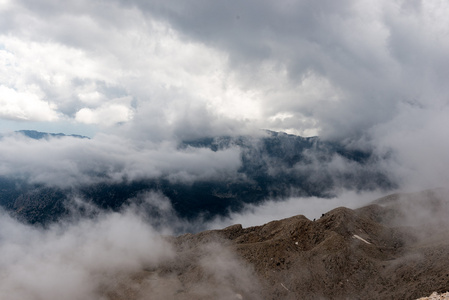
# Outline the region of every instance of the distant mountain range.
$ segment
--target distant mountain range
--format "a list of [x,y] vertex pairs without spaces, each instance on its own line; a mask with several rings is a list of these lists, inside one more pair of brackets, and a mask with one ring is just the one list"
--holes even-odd
[[51,133],[41,132],[33,130],[18,130],[20,131],[16,131],[16,133],[19,133],[24,135],[30,138],[38,140],[41,139],[43,139],[51,137],[67,137],[67,136],[79,138],[84,138],[89,139],[89,137],[80,135],[73,134],[67,135],[63,133]]
[[[383,159],[374,155],[372,151],[359,149],[335,142],[322,141],[317,137],[308,138],[277,132],[268,131],[264,137],[238,136],[209,137],[181,142],[178,146],[180,150],[190,147],[195,148],[207,148],[213,151],[219,151],[232,147],[239,147],[241,154],[241,166],[234,177],[221,180],[203,180],[190,183],[175,183],[164,177],[111,183],[106,180],[102,183],[64,188],[49,187],[44,184],[31,184],[23,179],[4,177],[0,177],[0,205],[23,220],[32,223],[48,223],[70,213],[67,203],[75,196],[86,200],[100,208],[118,210],[125,204],[129,204],[130,199],[138,199],[141,194],[150,191],[157,191],[169,198],[178,217],[192,220],[200,216],[207,220],[219,215],[225,215],[232,211],[237,211],[247,203],[259,203],[267,199],[282,199],[289,196],[306,197],[331,197],[336,187],[360,191],[379,189],[387,191],[397,186],[394,180],[378,166],[378,162]],[[22,130],[21,134],[34,139],[40,139],[48,137],[62,137],[67,135]],[[149,214],[160,214],[155,206],[153,210],[149,209]],[[78,135],[69,135],[73,137],[86,138]],[[339,167],[334,167],[337,159]]]

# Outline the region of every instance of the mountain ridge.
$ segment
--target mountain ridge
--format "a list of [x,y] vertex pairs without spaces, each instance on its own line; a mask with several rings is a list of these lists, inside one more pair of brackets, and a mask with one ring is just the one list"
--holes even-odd
[[[166,292],[163,296],[172,299],[375,299],[415,299],[436,292],[446,292],[449,288],[449,255],[448,222],[442,219],[439,225],[433,224],[422,233],[422,224],[400,226],[403,214],[414,213],[414,208],[410,208],[406,203],[413,202],[425,211],[429,194],[438,200],[438,205],[445,208],[444,214],[448,214],[448,204],[447,192],[426,191],[421,193],[402,194],[388,205],[373,203],[358,209],[339,207],[324,214],[318,220],[310,220],[301,215],[270,222],[264,225],[245,228],[238,224],[219,230],[214,230],[168,238],[176,249],[177,259],[140,273],[140,282],[134,291],[142,299],[156,295],[157,300],[158,286],[164,286]],[[133,299],[112,291],[113,299]],[[392,226],[395,221],[399,226]],[[212,263],[214,270],[209,269]]]
[[34,130],[17,130],[19,131],[15,131],[15,132],[23,135],[29,138],[36,139],[36,140],[49,138],[51,137],[55,138],[68,137],[72,137],[85,139],[89,139],[91,138],[86,136],[75,134],[54,133],[52,133],[42,132]]
[[[74,198],[78,197],[102,209],[119,210],[132,199],[138,198],[147,193],[156,192],[160,193],[169,199],[175,212],[179,217],[190,220],[201,217],[207,220],[241,210],[246,204],[257,204],[269,199],[282,200],[289,197],[310,197],[329,198],[333,196],[336,187],[359,191],[383,190],[387,191],[397,187],[394,178],[376,164],[378,159],[372,151],[357,149],[333,142],[324,142],[316,137],[306,138],[288,134],[268,131],[266,135],[259,137],[248,136],[204,138],[179,143],[178,150],[182,152],[189,148],[206,148],[212,151],[222,151],[235,146],[239,152],[241,165],[238,169],[220,179],[208,178],[199,179],[192,182],[172,181],[169,174],[162,174],[157,177],[140,178],[135,180],[124,178],[118,180],[109,178],[107,174],[95,174],[92,182],[62,188],[44,183],[36,183],[24,173],[14,177],[0,176],[0,205],[27,222],[44,224],[55,221],[68,214],[70,209],[65,206]],[[88,177],[93,174],[81,174]]]

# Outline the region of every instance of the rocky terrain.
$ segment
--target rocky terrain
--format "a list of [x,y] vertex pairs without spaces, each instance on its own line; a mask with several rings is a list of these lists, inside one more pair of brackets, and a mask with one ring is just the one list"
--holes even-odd
[[444,300],[449,299],[449,292],[447,293],[437,294],[439,293],[434,292],[428,297],[424,297],[417,299],[420,300]]
[[447,190],[432,190],[413,194],[392,195],[375,201],[370,205],[354,210],[342,207],[329,211],[316,220],[310,220],[301,215],[250,228],[234,225],[222,230],[216,230],[167,238],[172,244],[176,253],[174,258],[155,266],[145,268],[130,277],[121,277],[113,287],[109,287],[102,291],[109,299],[325,299],[415,299],[430,295],[434,292],[444,293],[449,289],[449,247]]

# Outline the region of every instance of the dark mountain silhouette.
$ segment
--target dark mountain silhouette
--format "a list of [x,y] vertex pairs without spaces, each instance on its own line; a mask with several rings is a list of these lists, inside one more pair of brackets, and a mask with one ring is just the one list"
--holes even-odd
[[89,137],[80,135],[74,134],[67,135],[63,133],[51,133],[41,132],[33,130],[18,130],[20,131],[16,131],[16,133],[19,133],[24,135],[30,138],[38,140],[40,139],[44,139],[52,137],[68,137],[85,138],[89,139]]

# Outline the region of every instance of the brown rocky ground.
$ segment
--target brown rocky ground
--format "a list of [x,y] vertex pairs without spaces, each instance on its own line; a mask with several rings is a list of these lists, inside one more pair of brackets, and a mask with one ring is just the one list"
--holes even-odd
[[334,209],[314,222],[301,215],[250,228],[234,225],[222,230],[215,230],[169,238],[177,252],[176,259],[118,281],[116,287],[105,292],[109,299],[348,299],[413,299],[449,290],[449,239],[447,219],[449,208],[445,190],[433,190],[420,193],[404,195],[392,195],[378,200],[367,206],[353,210],[342,207]]

